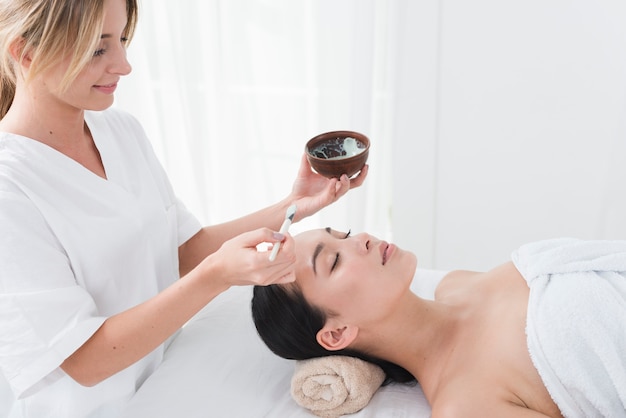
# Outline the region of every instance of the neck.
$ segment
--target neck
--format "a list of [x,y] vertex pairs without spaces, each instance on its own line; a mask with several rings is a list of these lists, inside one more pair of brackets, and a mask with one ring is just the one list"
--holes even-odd
[[360,339],[359,344],[363,347],[367,347],[366,351],[374,356],[387,360],[405,368],[419,381],[427,396],[430,391],[438,385],[440,374],[447,357],[455,347],[455,337],[458,332],[458,322],[463,312],[458,308],[439,302],[422,299],[412,293],[408,293],[403,301],[398,304],[398,309],[382,325],[375,330],[365,331],[359,330]]
[[83,110],[61,103],[51,95],[38,95],[19,82],[18,87],[12,104],[8,112],[0,123],[1,130],[25,136],[46,144],[56,149],[75,148],[85,143],[86,134]]
[[24,136],[45,144],[79,163],[95,174],[106,179],[106,172],[99,152],[84,119],[84,110],[61,100],[44,88],[39,88],[35,85],[25,85],[22,80],[18,80],[15,97],[9,111],[0,122],[0,130]]

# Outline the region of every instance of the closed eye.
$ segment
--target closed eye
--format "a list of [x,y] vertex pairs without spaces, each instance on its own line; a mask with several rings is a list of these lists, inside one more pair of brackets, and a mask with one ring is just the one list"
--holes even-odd
[[[331,267],[331,272],[335,270],[335,269],[338,265],[340,261],[340,254],[341,253],[337,252],[333,263]],[[349,230],[345,235],[343,238],[343,239],[347,239],[350,235],[351,234],[351,230]]]
[[336,253],[336,256],[334,261],[331,267],[331,273],[336,268],[339,262],[340,257],[339,253]]

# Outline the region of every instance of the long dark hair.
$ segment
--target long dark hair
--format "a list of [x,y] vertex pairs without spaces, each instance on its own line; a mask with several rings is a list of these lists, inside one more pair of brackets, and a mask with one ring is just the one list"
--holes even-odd
[[251,305],[252,315],[258,334],[271,351],[277,355],[286,359],[299,360],[335,355],[341,355],[359,358],[380,366],[386,375],[385,384],[393,382],[405,383],[416,382],[415,377],[405,369],[393,363],[373,357],[361,352],[350,349],[345,349],[334,351],[327,350],[318,343],[316,337],[317,332],[325,325],[327,316],[324,311],[308,303],[301,291],[295,286],[288,288],[283,285],[272,285],[268,286],[255,286]]

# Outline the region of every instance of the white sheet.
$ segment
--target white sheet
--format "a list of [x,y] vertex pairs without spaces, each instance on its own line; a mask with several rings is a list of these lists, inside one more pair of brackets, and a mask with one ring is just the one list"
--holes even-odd
[[[182,329],[167,351],[163,362],[153,375],[145,382],[131,401],[123,417],[127,418],[216,417],[278,417],[282,418],[315,417],[311,413],[296,404],[290,395],[290,384],[295,362],[279,358],[268,350],[257,335],[250,313],[251,288],[243,287],[231,289],[218,297]],[[430,416],[430,408],[419,385],[411,386],[394,384],[382,388],[376,393],[367,407],[351,417],[358,418],[391,417],[398,418],[421,418]],[[419,269],[411,287],[418,294],[426,298],[432,299],[436,285],[446,272]]]

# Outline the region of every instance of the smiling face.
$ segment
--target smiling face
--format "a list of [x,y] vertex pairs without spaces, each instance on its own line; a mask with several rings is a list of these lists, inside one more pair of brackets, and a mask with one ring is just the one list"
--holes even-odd
[[296,284],[301,290],[308,302],[323,309],[332,316],[340,317],[344,321],[360,326],[384,318],[387,313],[394,309],[394,305],[404,293],[408,291],[416,269],[416,258],[413,254],[367,234],[360,234],[353,236],[328,229],[307,231],[296,236]]
[[130,73],[131,67],[126,58],[126,41],[124,34],[127,25],[126,0],[104,0],[104,17],[102,31],[98,45],[94,51],[91,60],[66,90],[59,90],[71,61],[71,57],[68,51],[68,56],[50,69],[41,75],[41,81],[39,91],[39,98],[55,104],[78,109],[95,110],[103,110],[111,106],[114,99],[113,95],[120,77]]

